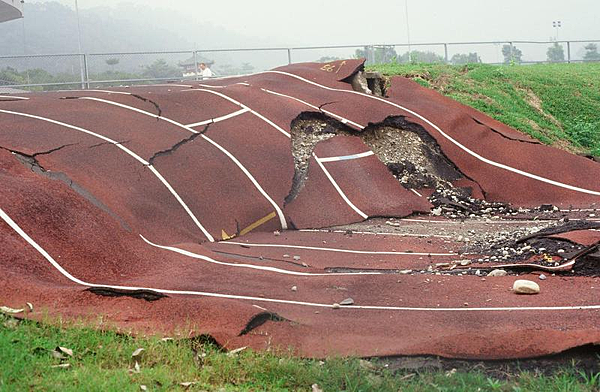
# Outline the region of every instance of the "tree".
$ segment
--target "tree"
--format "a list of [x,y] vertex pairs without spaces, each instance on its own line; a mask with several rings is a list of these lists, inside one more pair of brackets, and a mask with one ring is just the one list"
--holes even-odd
[[460,54],[458,53],[453,55],[450,61],[452,64],[456,65],[474,63],[481,63],[481,59],[476,52],[474,53],[464,54]]
[[111,71],[114,71],[114,66],[118,64],[120,61],[120,59],[116,58],[110,58],[106,60],[105,59],[105,63],[111,67]]
[[600,54],[598,51],[598,47],[595,43],[590,43],[584,47],[586,51],[586,52],[583,58],[586,61],[600,61]]
[[502,46],[502,53],[504,57],[504,63],[506,64],[521,63],[522,61],[522,54],[521,50],[520,50],[514,46],[507,44]]
[[241,69],[240,70],[242,74],[252,74],[255,68],[249,63],[246,62],[241,65]]
[[397,62],[408,63],[408,62],[415,63],[441,63],[445,62],[445,58],[433,52],[427,51],[428,52],[414,50],[409,53],[407,52],[397,58]]
[[237,75],[238,71],[233,65],[226,63],[221,63],[218,67],[218,74],[224,76]]
[[366,58],[368,62],[375,64],[389,63],[397,60],[397,56],[394,46],[385,46],[365,46],[364,49],[357,49],[355,52],[355,58]]
[[559,45],[556,41],[552,46],[548,48],[547,53],[547,58],[549,62],[563,62],[565,59],[564,50],[562,45]]
[[154,61],[151,65],[145,66],[143,74],[146,77],[157,78],[181,77],[181,72],[178,68],[171,66],[163,59],[159,59]]
[[[321,63],[327,63],[339,60],[341,60],[341,58],[333,56],[324,56],[315,61]],[[365,56],[356,56],[358,58],[363,57]]]

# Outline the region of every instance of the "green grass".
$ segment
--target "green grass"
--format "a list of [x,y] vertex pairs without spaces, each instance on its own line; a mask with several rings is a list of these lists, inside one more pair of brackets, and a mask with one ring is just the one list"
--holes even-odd
[[[75,325],[57,327],[49,324],[17,320],[0,314],[0,390],[89,391],[140,391],[143,384],[149,390],[184,390],[183,382],[196,382],[186,390],[263,391],[311,391],[311,385],[316,383],[324,391],[569,391],[597,391],[600,386],[600,375],[580,375],[574,367],[565,368],[550,376],[539,376],[525,372],[515,374],[505,380],[497,380],[478,371],[449,373],[444,371],[413,373],[402,371],[391,372],[380,362],[367,363],[356,358],[333,358],[325,361],[301,359],[284,354],[262,353],[245,350],[235,355],[229,355],[210,342],[200,339],[162,340],[158,338],[137,338]],[[52,351],[58,346],[73,349],[73,355],[60,359],[53,356]],[[137,371],[132,354],[137,348],[144,348]],[[60,364],[69,364],[67,368],[52,367]]]
[[546,143],[572,151],[600,156],[600,71],[600,63],[585,63],[581,64],[542,64],[526,66],[499,66],[480,64],[474,64],[455,66],[439,64],[382,64],[369,67],[388,76],[399,75],[411,78],[426,87],[432,88],[447,96],[481,111],[510,126],[526,133]]

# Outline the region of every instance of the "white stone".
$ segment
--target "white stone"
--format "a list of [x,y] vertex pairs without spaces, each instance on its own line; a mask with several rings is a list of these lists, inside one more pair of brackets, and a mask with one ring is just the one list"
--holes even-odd
[[517,294],[537,294],[540,292],[540,288],[538,284],[532,281],[528,280],[516,280],[513,285],[513,291]]
[[487,276],[492,277],[498,277],[505,276],[507,275],[507,271],[500,269],[496,269],[489,272]]
[[339,303],[340,305],[347,306],[352,305],[354,304],[354,300],[351,298],[347,298],[345,299]]

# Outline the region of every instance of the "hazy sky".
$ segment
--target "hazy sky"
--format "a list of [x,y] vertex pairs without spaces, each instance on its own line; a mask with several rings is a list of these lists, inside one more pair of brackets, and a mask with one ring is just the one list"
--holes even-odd
[[[212,23],[248,37],[248,46],[271,44],[307,45],[381,43],[402,43],[407,42],[405,0],[360,1],[352,0],[308,0],[292,1],[270,0],[168,0],[131,0],[124,2],[152,9],[167,9],[181,12],[183,23],[191,23],[195,20]],[[561,20],[563,26],[559,31],[559,39],[600,39],[600,0],[503,0],[499,1],[477,0],[407,0],[411,42],[499,40],[547,40],[556,34],[551,21]],[[102,6],[116,7],[123,0],[78,0],[80,9]],[[73,6],[76,0],[58,0],[63,4]],[[27,2],[43,2],[43,0],[27,0]],[[170,29],[177,29],[176,25],[166,26]]]

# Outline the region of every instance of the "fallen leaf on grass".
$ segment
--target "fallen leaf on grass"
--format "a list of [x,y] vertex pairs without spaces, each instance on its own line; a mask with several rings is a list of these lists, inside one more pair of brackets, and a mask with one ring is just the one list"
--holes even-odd
[[33,304],[29,302],[26,303],[26,304],[28,307],[31,313],[32,311],[33,313],[34,308]]
[[19,323],[19,319],[14,318],[10,318],[5,322],[3,323],[4,327],[8,329],[13,329],[17,327]]
[[185,388],[187,388],[198,383],[199,382],[182,382],[180,383],[179,384],[179,385]]
[[412,378],[417,374],[414,373],[410,373],[400,378],[401,382],[402,381]]
[[374,364],[369,361],[362,359],[359,360],[359,365],[363,368],[367,370],[371,370],[371,371],[376,369],[376,367]]
[[63,363],[65,364],[54,365],[50,367],[52,368],[69,368],[70,366],[70,364],[69,363]]
[[140,385],[140,389],[143,391],[147,391],[147,389],[146,385]]
[[133,369],[129,369],[130,374],[131,373],[135,373],[136,374],[140,373],[141,368],[140,367],[139,363],[136,361]]
[[52,352],[52,356],[57,359],[65,359],[67,355],[68,356],[73,356],[73,351],[69,348],[57,346]]
[[25,311],[23,310],[25,309],[18,309],[12,308],[5,306],[0,306],[0,312],[7,314],[17,314]]
[[228,355],[227,356],[231,357],[236,355],[237,354],[241,352],[247,348],[247,346],[243,346],[245,347],[242,347],[232,350],[226,354]]
[[73,350],[68,348],[59,346],[54,350],[59,351],[67,355],[72,357],[73,355]]
[[136,349],[132,354],[131,357],[134,358],[141,356],[141,355],[144,350],[144,348],[140,348]]
[[312,384],[311,389],[312,387],[312,392],[323,392],[323,391],[319,386],[319,385],[315,383],[316,384]]

